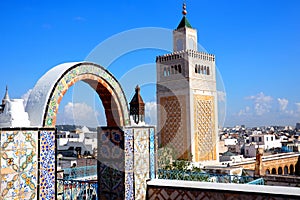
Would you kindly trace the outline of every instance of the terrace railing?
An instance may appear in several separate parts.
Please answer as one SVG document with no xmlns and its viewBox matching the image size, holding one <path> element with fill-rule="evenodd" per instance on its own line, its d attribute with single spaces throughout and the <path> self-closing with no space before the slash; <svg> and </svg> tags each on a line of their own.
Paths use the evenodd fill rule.
<svg viewBox="0 0 300 200">
<path fill-rule="evenodd" d="M 230 183 L 249 184 L 247 183 L 255 184 L 259 184 L 262 183 L 258 181 L 256 182 L 252 182 L 256 179 L 254 177 L 250 176 L 226 175 L 228 174 L 211 174 L 202 172 L 190 171 L 173 170 L 169 170 L 159 169 L 158 172 L 158 179 L 168 179 L 179 180 L 198 181 L 207 182 L 226 183 Z"/>
<path fill-rule="evenodd" d="M 57 200 L 96 200 L 98 199 L 97 192 L 98 185 L 97 181 L 90 181 L 70 180 L 58 179 L 57 182 Z"/>
<path fill-rule="evenodd" d="M 73 168 L 64 168 L 64 179 L 70 180 L 79 179 L 77 178 L 82 178 L 90 176 L 96 176 L 97 174 L 97 165 L 94 165 L 92 166 L 75 167 Z"/>
</svg>

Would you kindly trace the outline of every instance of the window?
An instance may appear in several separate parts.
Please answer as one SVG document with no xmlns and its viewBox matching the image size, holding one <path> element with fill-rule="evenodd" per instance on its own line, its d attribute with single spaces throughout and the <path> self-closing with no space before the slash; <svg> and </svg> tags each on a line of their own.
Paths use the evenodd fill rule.
<svg viewBox="0 0 300 200">
<path fill-rule="evenodd" d="M 254 137 L 252 137 L 252 142 L 254 142 Z"/>
<path fill-rule="evenodd" d="M 198 67 L 196 63 L 195 69 L 195 73 L 198 73 Z"/>
<path fill-rule="evenodd" d="M 163 75 L 166 76 L 167 76 L 167 71 L 165 66 L 164 69 Z"/>
<path fill-rule="evenodd" d="M 181 65 L 178 65 L 178 73 L 181 73 Z"/>
<path fill-rule="evenodd" d="M 179 73 L 178 72 L 178 69 L 176 64 L 175 66 L 175 74 Z"/>
<path fill-rule="evenodd" d="M 208 66 L 207 69 L 207 75 L 210 75 L 210 70 Z"/>
<path fill-rule="evenodd" d="M 171 66 L 171 74 L 174 74 L 174 66 Z"/>
<path fill-rule="evenodd" d="M 262 137 L 259 137 L 259 142 L 262 142 Z"/>
<path fill-rule="evenodd" d="M 183 40 L 182 39 L 178 39 L 177 42 L 177 51 L 179 51 L 183 50 Z"/>
<path fill-rule="evenodd" d="M 271 141 L 273 141 L 273 136 L 271 136 Z"/>
</svg>

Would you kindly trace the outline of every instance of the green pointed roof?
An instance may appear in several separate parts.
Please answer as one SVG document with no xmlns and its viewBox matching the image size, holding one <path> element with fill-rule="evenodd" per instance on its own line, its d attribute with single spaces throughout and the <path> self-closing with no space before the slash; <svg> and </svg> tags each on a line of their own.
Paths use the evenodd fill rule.
<svg viewBox="0 0 300 200">
<path fill-rule="evenodd" d="M 178 29 L 185 27 L 192 28 L 192 27 L 186 17 L 187 16 L 183 16 L 183 17 L 179 24 L 177 28 Z"/>
</svg>

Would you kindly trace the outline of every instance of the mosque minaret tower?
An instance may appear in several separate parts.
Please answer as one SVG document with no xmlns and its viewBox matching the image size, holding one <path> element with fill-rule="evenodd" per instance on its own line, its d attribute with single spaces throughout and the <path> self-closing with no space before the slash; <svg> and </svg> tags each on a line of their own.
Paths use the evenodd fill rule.
<svg viewBox="0 0 300 200">
<path fill-rule="evenodd" d="M 178 26 L 173 32 L 173 53 L 156 57 L 157 83 L 158 124 L 159 138 L 159 145 L 173 148 L 179 159 L 184 159 L 196 162 L 213 161 L 218 161 L 218 150 L 217 146 L 218 134 L 218 113 L 217 102 L 216 75 L 215 56 L 204 52 L 199 52 L 197 46 L 197 30 L 191 26 L 187 18 L 186 4 L 183 4 L 182 18 Z"/>
</svg>

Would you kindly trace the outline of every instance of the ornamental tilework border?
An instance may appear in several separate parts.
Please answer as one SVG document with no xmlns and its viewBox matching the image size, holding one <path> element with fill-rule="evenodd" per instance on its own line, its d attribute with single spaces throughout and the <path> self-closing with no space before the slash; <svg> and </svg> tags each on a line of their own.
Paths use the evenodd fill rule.
<svg viewBox="0 0 300 200">
<path fill-rule="evenodd" d="M 146 195 L 145 190 L 146 192 L 146 180 L 149 179 L 150 166 L 149 159 L 150 151 L 149 153 L 150 140 L 149 135 L 150 137 L 150 132 L 149 128 L 134 128 L 134 179 L 135 195 L 135 199 L 145 199 Z"/>
<path fill-rule="evenodd" d="M 1 169 L 0 178 L 0 194 L 3 199 L 29 199 L 33 200 L 37 198 L 36 192 L 37 182 L 37 151 L 38 131 L 34 131 L 28 130 L 25 131 L 21 130 L 1 130 L 1 147 L 0 151 L 1 159 L 0 164 Z"/>
<path fill-rule="evenodd" d="M 134 198 L 134 176 L 133 172 L 134 166 L 133 153 L 134 149 L 133 142 L 133 130 L 131 129 L 126 129 L 125 131 L 124 129 L 125 143 L 125 199 L 128 200 L 133 200 Z"/>
<path fill-rule="evenodd" d="M 48 107 L 46 111 L 46 115 L 44 123 L 45 127 L 54 127 L 56 120 L 56 113 L 58 109 L 61 100 L 63 96 L 70 86 L 72 86 L 75 82 L 79 80 L 80 76 L 89 76 L 92 78 L 94 76 L 104 80 L 113 88 L 116 95 L 120 103 L 123 108 L 123 112 L 125 112 L 123 116 L 125 125 L 129 125 L 129 113 L 126 113 L 127 104 L 127 100 L 126 100 L 123 92 L 118 82 L 114 79 L 112 75 L 105 70 L 98 66 L 86 63 L 87 64 L 82 64 L 77 66 L 72 69 L 65 74 L 63 76 L 56 85 L 56 86 L 49 102 Z"/>
<path fill-rule="evenodd" d="M 157 150 L 157 148 L 156 144 L 157 145 L 155 137 L 155 130 L 154 128 L 150 128 L 150 146 L 149 150 L 150 154 L 150 178 L 153 179 L 155 178 L 155 170 L 156 166 L 155 161 L 156 160 L 155 157 L 155 146 Z"/>
<path fill-rule="evenodd" d="M 40 131 L 39 133 L 40 145 L 39 149 L 40 153 L 39 174 L 39 195 L 40 199 L 50 200 L 55 198 L 55 166 L 55 131 Z"/>
</svg>

